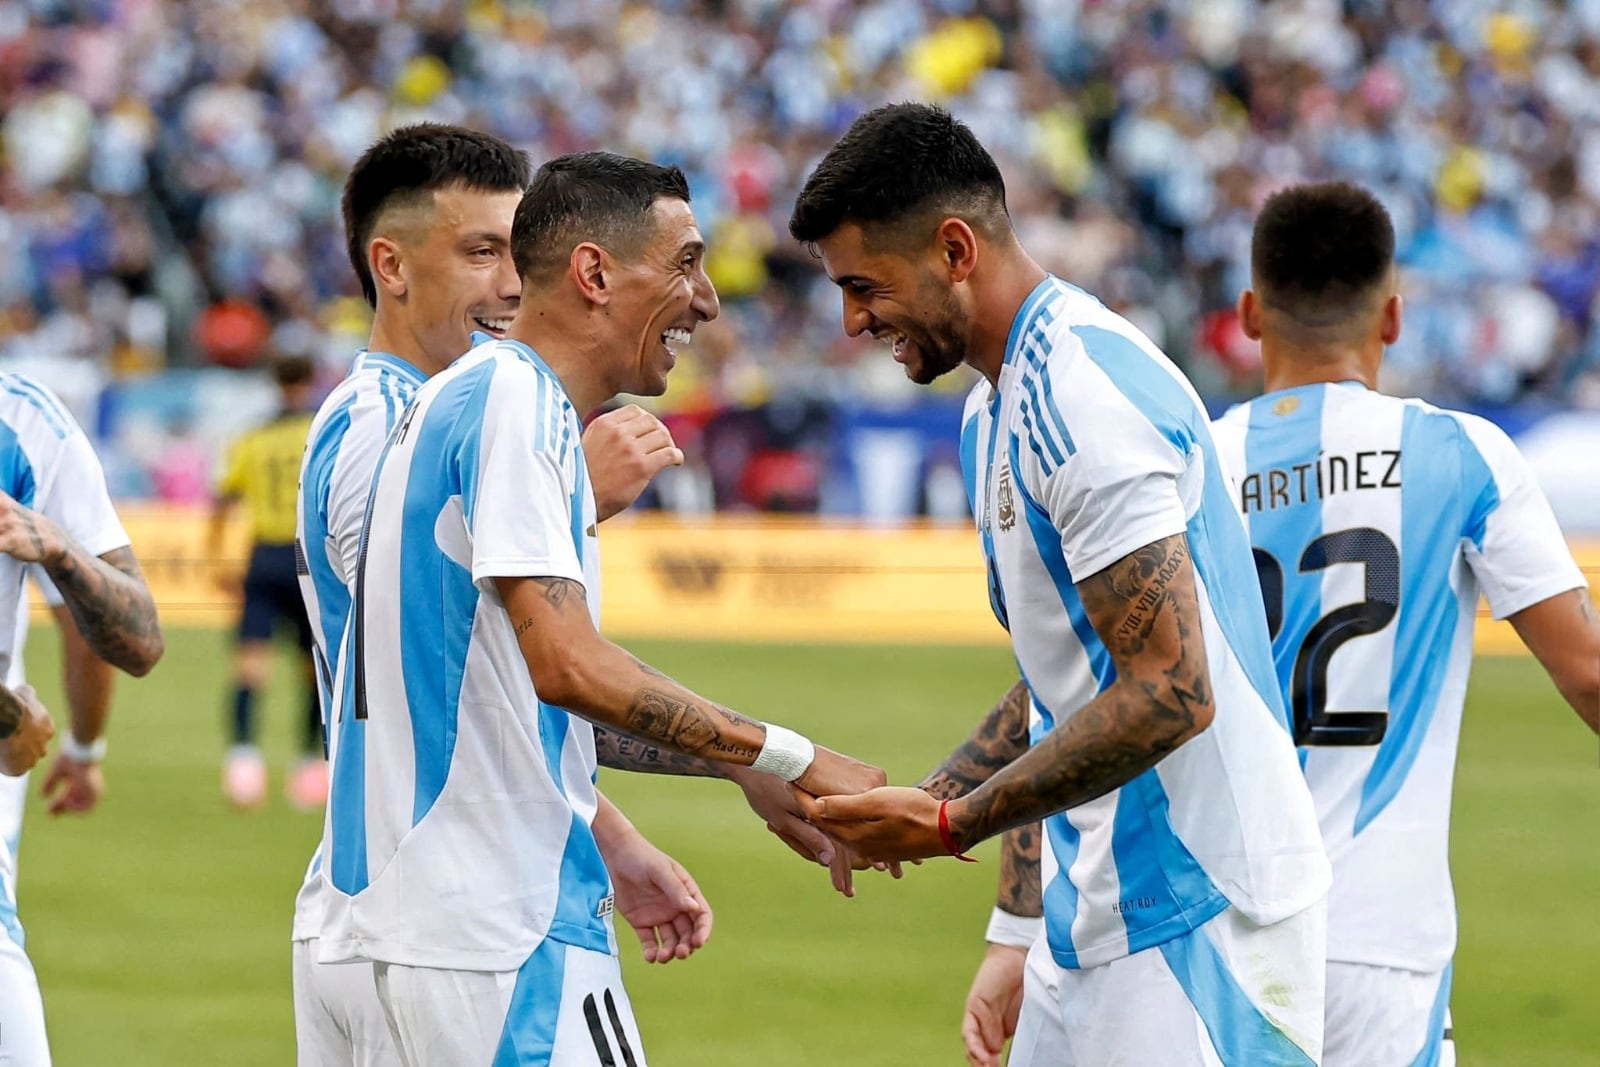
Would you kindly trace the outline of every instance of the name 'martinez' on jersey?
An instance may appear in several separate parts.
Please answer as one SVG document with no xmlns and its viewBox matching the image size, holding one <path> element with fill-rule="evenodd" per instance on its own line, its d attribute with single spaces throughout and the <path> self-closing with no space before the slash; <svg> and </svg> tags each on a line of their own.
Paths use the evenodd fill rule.
<svg viewBox="0 0 1600 1067">
<path fill-rule="evenodd" d="M 1279 683 L 1288 695 L 1295 733 L 1335 873 L 1330 905 L 1329 959 L 1432 973 L 1448 963 L 1455 945 L 1456 917 L 1447 861 L 1451 788 L 1480 590 L 1498 619 L 1584 583 L 1549 508 L 1508 436 L 1483 419 L 1377 393 L 1354 381 L 1286 389 L 1235 407 L 1214 425 L 1215 439 L 1237 481 L 1237 503 L 1249 529 L 1266 607 Z"/>
</svg>

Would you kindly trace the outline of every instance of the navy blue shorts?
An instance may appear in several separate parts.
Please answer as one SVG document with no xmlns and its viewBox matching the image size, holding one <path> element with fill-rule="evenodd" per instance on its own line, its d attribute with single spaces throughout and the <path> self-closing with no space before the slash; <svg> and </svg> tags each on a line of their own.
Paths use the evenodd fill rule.
<svg viewBox="0 0 1600 1067">
<path fill-rule="evenodd" d="M 297 577 L 294 545 L 258 545 L 253 549 L 244 582 L 242 611 L 238 633 L 239 641 L 264 641 L 272 638 L 281 620 L 294 626 L 299 647 L 308 652 L 312 647 L 312 636 Z"/>
</svg>

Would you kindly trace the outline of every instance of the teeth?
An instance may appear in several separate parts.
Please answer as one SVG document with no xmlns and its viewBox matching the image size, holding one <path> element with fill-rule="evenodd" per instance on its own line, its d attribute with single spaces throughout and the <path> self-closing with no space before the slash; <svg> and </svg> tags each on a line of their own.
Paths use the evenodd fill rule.
<svg viewBox="0 0 1600 1067">
<path fill-rule="evenodd" d="M 670 344 L 688 344 L 691 340 L 691 335 L 690 331 L 680 328 L 673 328 L 663 332 L 662 336 L 665 341 Z"/>
<path fill-rule="evenodd" d="M 487 318 L 475 317 L 475 321 L 486 328 L 500 332 L 505 332 L 509 327 L 512 321 L 510 318 Z"/>
</svg>

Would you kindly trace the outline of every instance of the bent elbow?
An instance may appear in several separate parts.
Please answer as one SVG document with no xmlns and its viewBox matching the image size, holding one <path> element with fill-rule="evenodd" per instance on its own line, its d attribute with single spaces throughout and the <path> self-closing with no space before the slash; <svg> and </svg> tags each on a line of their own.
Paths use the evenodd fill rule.
<svg viewBox="0 0 1600 1067">
<path fill-rule="evenodd" d="M 124 671 L 133 677 L 140 678 L 147 676 L 165 653 L 164 635 L 158 630 L 136 651 L 130 663 L 122 667 Z"/>
</svg>

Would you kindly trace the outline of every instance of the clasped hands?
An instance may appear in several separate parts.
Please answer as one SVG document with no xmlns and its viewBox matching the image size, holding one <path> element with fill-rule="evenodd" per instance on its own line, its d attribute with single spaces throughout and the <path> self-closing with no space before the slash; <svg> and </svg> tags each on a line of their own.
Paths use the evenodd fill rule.
<svg viewBox="0 0 1600 1067">
<path fill-rule="evenodd" d="M 902 875 L 901 861 L 919 862 L 923 858 L 947 854 L 938 830 L 939 801 L 919 788 L 888 787 L 884 770 L 818 746 L 814 763 L 792 786 L 766 774 L 747 773 L 737 778 L 753 810 L 765 819 L 769 829 L 802 858 L 829 866 L 834 887 L 845 896 L 853 896 L 853 871 L 868 869 L 886 870 L 896 879 Z"/>
</svg>

